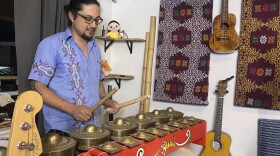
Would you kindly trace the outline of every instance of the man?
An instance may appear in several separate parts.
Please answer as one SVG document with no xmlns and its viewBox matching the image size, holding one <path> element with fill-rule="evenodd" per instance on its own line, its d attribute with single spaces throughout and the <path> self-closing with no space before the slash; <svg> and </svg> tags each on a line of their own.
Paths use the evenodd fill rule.
<svg viewBox="0 0 280 156">
<path fill-rule="evenodd" d="M 91 114 L 90 108 L 102 98 L 105 96 L 105 90 L 101 81 L 104 76 L 101 73 L 101 53 L 93 37 L 97 27 L 103 20 L 100 16 L 100 3 L 96 0 L 72 0 L 64 8 L 68 15 L 69 19 L 69 27 L 63 32 L 58 33 L 44 39 L 38 46 L 30 74 L 28 79 L 30 80 L 31 88 L 35 90 L 41 94 L 44 102 L 43 109 L 45 131 L 49 133 L 53 132 L 57 132 L 61 134 L 68 133 L 75 129 L 88 124 L 94 124 L 100 127 L 101 125 L 101 107 L 92 113 Z M 117 102 L 109 99 L 103 104 L 107 107 L 116 108 Z M 119 109 L 110 109 L 112 114 L 119 111 Z"/>
</svg>

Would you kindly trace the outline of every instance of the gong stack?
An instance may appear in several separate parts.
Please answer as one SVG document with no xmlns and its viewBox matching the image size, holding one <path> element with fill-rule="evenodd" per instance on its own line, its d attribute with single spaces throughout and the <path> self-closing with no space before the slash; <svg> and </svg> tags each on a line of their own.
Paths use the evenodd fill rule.
<svg viewBox="0 0 280 156">
<path fill-rule="evenodd" d="M 56 133 L 52 133 L 46 136 L 47 137 L 42 138 L 42 145 L 43 151 L 41 155 L 42 156 L 70 156 L 74 155 L 76 143 L 78 143 L 73 138 L 60 136 L 60 135 Z"/>
<path fill-rule="evenodd" d="M 161 124 L 162 124 L 166 123 L 170 121 L 170 116 L 169 116 L 163 111 L 161 111 L 156 109 L 154 110 L 152 111 L 154 112 L 148 112 L 144 113 L 145 115 L 156 120 L 156 125 Z"/>
<path fill-rule="evenodd" d="M 76 149 L 79 151 L 85 151 L 90 147 L 95 146 L 101 144 L 110 139 L 110 131 L 106 129 L 96 127 L 95 125 L 91 124 L 90 124 L 83 128 L 79 128 L 75 130 L 70 133 L 70 136 L 76 140 L 77 140 L 77 144 Z"/>
<path fill-rule="evenodd" d="M 140 113 L 135 116 L 130 116 L 126 118 L 125 119 L 133 123 L 136 123 L 138 126 L 138 130 L 144 130 L 149 128 L 150 127 L 151 127 L 155 126 L 156 122 L 157 121 L 153 118 L 142 113 Z"/>
<path fill-rule="evenodd" d="M 137 127 L 138 127 L 136 123 L 133 123 L 123 118 L 119 117 L 117 117 L 114 121 L 110 121 L 103 124 L 103 128 L 108 129 L 111 133 L 111 139 L 113 140 L 118 139 L 122 137 L 127 136 L 132 133 L 135 133 L 137 131 Z"/>
<path fill-rule="evenodd" d="M 161 111 L 171 117 L 170 118 L 171 121 L 174 120 L 181 118 L 184 116 L 184 113 L 183 113 L 179 111 L 175 111 L 172 107 L 169 107 L 165 110 L 161 110 Z"/>
</svg>

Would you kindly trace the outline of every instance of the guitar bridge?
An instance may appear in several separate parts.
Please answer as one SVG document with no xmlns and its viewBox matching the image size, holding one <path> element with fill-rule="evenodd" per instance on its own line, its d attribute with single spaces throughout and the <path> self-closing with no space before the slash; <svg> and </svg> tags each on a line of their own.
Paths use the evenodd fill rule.
<svg viewBox="0 0 280 156">
<path fill-rule="evenodd" d="M 222 37 L 217 37 L 217 40 L 222 41 L 232 40 L 231 39 L 231 37 L 227 36 L 220 36 Z"/>
</svg>

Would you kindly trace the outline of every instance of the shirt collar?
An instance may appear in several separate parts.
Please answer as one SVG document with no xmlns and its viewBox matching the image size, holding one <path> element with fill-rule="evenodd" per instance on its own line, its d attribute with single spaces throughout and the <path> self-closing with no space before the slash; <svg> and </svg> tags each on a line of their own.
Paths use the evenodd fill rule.
<svg viewBox="0 0 280 156">
<path fill-rule="evenodd" d="M 72 34 L 69 27 L 68 27 L 65 32 L 65 37 L 67 41 L 69 39 L 72 38 Z M 88 41 L 89 45 L 97 46 L 95 39 L 91 39 L 90 41 L 89 39 L 89 43 Z"/>
</svg>

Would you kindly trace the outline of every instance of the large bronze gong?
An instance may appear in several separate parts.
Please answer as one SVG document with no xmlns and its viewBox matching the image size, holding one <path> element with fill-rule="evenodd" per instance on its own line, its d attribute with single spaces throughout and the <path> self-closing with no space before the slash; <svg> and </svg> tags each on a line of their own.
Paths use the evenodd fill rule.
<svg viewBox="0 0 280 156">
<path fill-rule="evenodd" d="M 111 138 L 112 140 L 119 139 L 121 137 L 126 136 L 137 131 L 137 127 L 138 127 L 136 123 L 133 123 L 120 117 L 117 117 L 114 121 L 110 121 L 103 124 L 103 128 L 108 129 L 111 133 Z"/>
<path fill-rule="evenodd" d="M 96 127 L 95 125 L 91 124 L 90 124 L 83 128 L 79 128 L 71 132 L 70 135 L 72 137 L 77 141 L 77 144 L 76 149 L 81 151 L 85 151 L 90 147 L 101 144 L 109 140 L 110 138 L 110 131 L 106 129 Z"/>
<path fill-rule="evenodd" d="M 140 113 L 135 116 L 130 116 L 126 118 L 124 118 L 133 123 L 136 123 L 138 126 L 138 130 L 144 130 L 150 128 L 148 127 L 152 127 L 155 126 L 156 122 L 157 121 L 153 118 L 142 113 Z"/>
<path fill-rule="evenodd" d="M 146 116 L 150 117 L 156 120 L 156 124 L 158 124 L 156 125 L 166 123 L 170 121 L 170 116 L 168 116 L 165 112 L 157 110 L 156 108 L 155 110 L 152 111 L 154 112 L 147 112 L 143 114 L 148 115 Z"/>
<path fill-rule="evenodd" d="M 165 110 L 160 110 L 162 111 L 169 116 L 170 116 L 170 120 L 173 121 L 171 120 L 175 120 L 183 117 L 185 115 L 183 113 L 179 111 L 175 111 L 172 107 L 169 107 Z"/>
<path fill-rule="evenodd" d="M 41 155 L 42 156 L 73 156 L 75 151 L 75 147 L 77 142 L 73 138 L 60 136 L 60 135 L 56 133 L 52 133 L 46 136 L 47 137 L 42 138 L 42 143 L 43 151 Z"/>
</svg>

